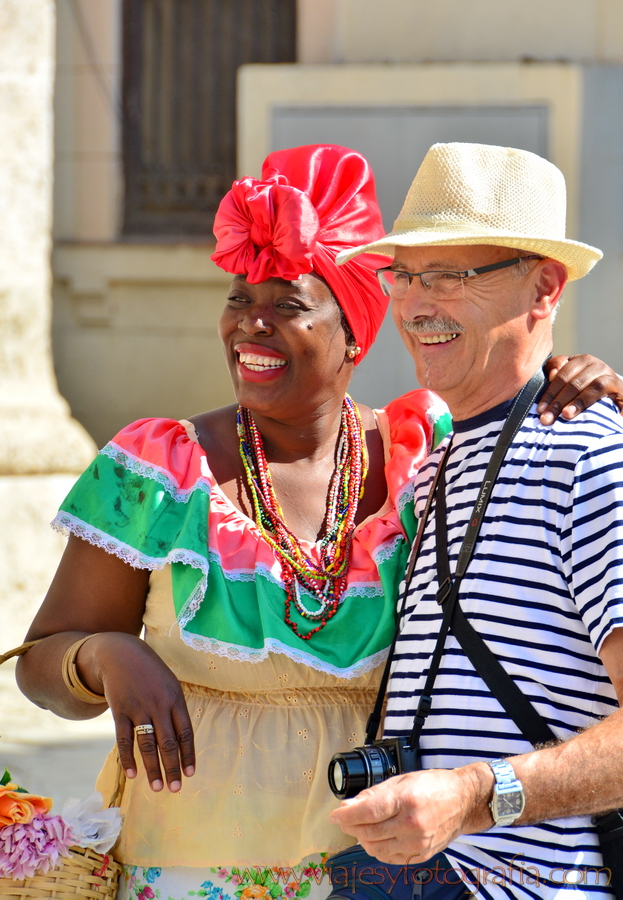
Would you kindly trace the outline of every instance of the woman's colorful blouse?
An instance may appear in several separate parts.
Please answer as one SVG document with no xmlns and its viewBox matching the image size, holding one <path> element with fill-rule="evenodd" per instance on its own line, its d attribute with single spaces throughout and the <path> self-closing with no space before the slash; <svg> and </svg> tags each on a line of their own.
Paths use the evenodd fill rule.
<svg viewBox="0 0 623 900">
<path fill-rule="evenodd" d="M 134 565 L 152 570 L 145 614 L 145 638 L 181 680 L 195 731 L 198 752 L 197 771 L 177 795 L 152 793 L 140 772 L 124 796 L 125 826 L 115 855 L 124 862 L 144 866 L 290 865 L 319 850 L 333 852 L 349 842 L 340 830 L 327 824 L 327 816 L 335 802 L 324 778 L 328 761 L 334 751 L 358 745 L 363 738 L 365 721 L 373 702 L 378 673 L 393 633 L 397 591 L 403 573 L 408 543 L 415 531 L 411 478 L 429 452 L 451 427 L 444 403 L 428 391 L 413 391 L 376 413 L 386 449 L 387 503 L 379 513 L 360 524 L 355 532 L 347 587 L 337 614 L 311 641 L 301 641 L 285 623 L 280 565 L 252 520 L 239 511 L 218 487 L 190 423 L 164 419 L 144 419 L 125 428 L 104 448 L 67 497 L 53 523 Z M 99 781 L 104 794 L 115 770 L 112 754 Z"/>
</svg>

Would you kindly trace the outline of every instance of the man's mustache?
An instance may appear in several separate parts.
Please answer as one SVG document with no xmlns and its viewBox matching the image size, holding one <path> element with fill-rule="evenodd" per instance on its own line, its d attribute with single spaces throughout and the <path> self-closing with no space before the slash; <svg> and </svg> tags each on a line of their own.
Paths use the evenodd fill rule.
<svg viewBox="0 0 623 900">
<path fill-rule="evenodd" d="M 427 333 L 456 333 L 463 332 L 464 328 L 456 321 L 448 317 L 434 316 L 436 317 L 419 317 L 415 320 L 402 320 L 402 326 L 405 331 L 424 334 Z"/>
</svg>

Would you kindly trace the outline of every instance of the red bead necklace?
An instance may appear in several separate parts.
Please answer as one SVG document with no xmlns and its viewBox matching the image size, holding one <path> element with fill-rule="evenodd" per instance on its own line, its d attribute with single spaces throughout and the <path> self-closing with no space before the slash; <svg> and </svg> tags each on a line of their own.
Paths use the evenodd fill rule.
<svg viewBox="0 0 623 900">
<path fill-rule="evenodd" d="M 360 415 L 350 396 L 346 395 L 343 404 L 334 471 L 330 481 L 327 496 L 327 512 L 319 550 L 320 563 L 316 563 L 305 553 L 299 541 L 286 524 L 274 491 L 261 435 L 249 410 L 238 406 L 237 419 L 240 453 L 252 497 L 256 523 L 262 535 L 280 559 L 286 593 L 285 621 L 298 637 L 306 641 L 323 628 L 336 613 L 345 588 L 357 508 L 362 495 L 367 471 L 367 453 Z M 290 615 L 293 605 L 302 617 L 319 623 L 303 635 Z M 301 588 L 319 605 L 316 609 L 306 608 L 301 596 Z"/>
</svg>

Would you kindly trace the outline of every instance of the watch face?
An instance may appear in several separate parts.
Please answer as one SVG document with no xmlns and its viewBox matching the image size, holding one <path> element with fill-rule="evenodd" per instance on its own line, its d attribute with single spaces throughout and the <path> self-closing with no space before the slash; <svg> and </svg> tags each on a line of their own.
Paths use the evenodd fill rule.
<svg viewBox="0 0 623 900">
<path fill-rule="evenodd" d="M 523 810 L 524 802 L 524 798 L 521 791 L 513 791 L 506 794 L 498 794 L 496 799 L 497 813 L 498 818 L 509 816 L 518 816 Z"/>
</svg>

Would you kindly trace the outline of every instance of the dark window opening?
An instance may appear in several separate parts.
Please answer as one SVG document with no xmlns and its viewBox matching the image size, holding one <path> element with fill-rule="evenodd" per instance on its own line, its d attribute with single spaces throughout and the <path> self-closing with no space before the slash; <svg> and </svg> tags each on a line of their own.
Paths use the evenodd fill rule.
<svg viewBox="0 0 623 900">
<path fill-rule="evenodd" d="M 295 62 L 296 0 L 123 0 L 123 157 L 125 192 L 124 235 L 211 235 L 215 209 L 236 175 L 236 73 L 240 64 Z"/>
</svg>

